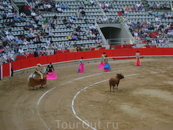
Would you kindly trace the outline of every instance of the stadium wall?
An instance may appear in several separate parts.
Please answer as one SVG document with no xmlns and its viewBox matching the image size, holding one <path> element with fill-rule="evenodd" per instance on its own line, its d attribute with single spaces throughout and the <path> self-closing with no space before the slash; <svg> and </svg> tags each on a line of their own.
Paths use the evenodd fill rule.
<svg viewBox="0 0 173 130">
<path fill-rule="evenodd" d="M 46 65 L 50 63 L 55 63 L 70 62 L 77 61 L 82 57 L 84 57 L 84 59 L 91 59 L 100 58 L 102 53 L 105 52 L 109 58 L 120 59 L 130 59 L 135 58 L 135 55 L 136 51 L 140 51 L 141 55 L 141 56 L 146 57 L 165 56 L 173 56 L 173 48 L 137 48 L 133 49 L 113 49 L 101 50 L 89 51 L 75 52 L 71 52 L 58 54 L 45 56 L 39 57 L 28 58 L 15 61 L 14 61 L 11 63 L 6 63 L 1 66 L 1 78 L 3 77 L 10 76 L 11 74 L 11 66 L 13 66 L 14 73 L 16 71 L 24 70 L 28 68 L 32 68 L 36 66 L 39 63 L 43 65 Z"/>
</svg>

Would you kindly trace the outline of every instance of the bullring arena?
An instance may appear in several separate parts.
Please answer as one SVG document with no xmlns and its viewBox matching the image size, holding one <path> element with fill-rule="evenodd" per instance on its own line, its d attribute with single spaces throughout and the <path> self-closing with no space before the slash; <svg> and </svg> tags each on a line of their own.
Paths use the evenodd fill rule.
<svg viewBox="0 0 173 130">
<path fill-rule="evenodd" d="M 85 73 L 79 74 L 77 72 L 78 62 L 64 65 L 55 64 L 55 71 L 59 78 L 55 80 L 49 80 L 43 89 L 33 90 L 29 90 L 27 86 L 27 78 L 33 70 L 28 71 L 28 73 L 15 74 L 14 77 L 5 77 L 0 83 L 0 105 L 1 103 L 0 112 L 0 130 L 68 130 L 72 129 L 77 130 L 112 130 L 116 129 L 121 130 L 172 130 L 173 126 L 173 115 L 172 111 L 173 107 L 173 72 L 172 68 L 173 60 L 170 58 L 145 58 L 141 60 L 143 66 L 135 66 L 135 59 L 121 60 L 110 60 L 110 64 L 113 69 L 108 73 L 96 68 L 100 60 L 95 60 L 85 61 Z M 108 79 L 115 76 L 117 73 L 121 73 L 126 77 L 120 81 L 119 89 L 114 92 L 109 91 Z"/>
</svg>

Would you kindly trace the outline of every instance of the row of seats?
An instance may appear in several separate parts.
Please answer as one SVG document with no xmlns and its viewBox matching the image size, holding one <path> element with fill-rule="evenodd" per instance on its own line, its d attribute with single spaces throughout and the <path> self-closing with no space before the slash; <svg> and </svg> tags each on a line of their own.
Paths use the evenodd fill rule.
<svg viewBox="0 0 173 130">
<path fill-rule="evenodd" d="M 70 17 L 68 16 L 75 15 L 76 17 L 76 13 L 79 8 L 78 6 L 81 1 L 67 0 L 66 0 L 62 2 L 69 2 L 69 7 L 71 8 L 72 6 L 72 9 L 62 11 L 64 12 L 62 13 L 43 12 L 43 17 L 44 17 L 42 21 L 39 21 L 38 25 L 42 25 L 44 19 L 52 17 L 51 18 L 56 14 L 58 17 L 58 22 L 59 26 L 58 29 L 54 30 L 52 29 L 54 33 L 56 31 L 54 41 L 67 41 L 66 34 L 70 32 L 73 32 L 74 29 L 73 28 L 69 29 L 65 28 L 65 26 L 62 22 L 62 20 L 65 16 Z M 122 10 L 120 9 L 126 5 L 130 5 L 130 6 L 134 5 L 139 2 L 142 2 L 139 0 L 135 0 L 129 1 L 125 0 L 113 2 L 113 1 L 108 0 L 107 2 L 113 3 L 113 9 L 109 9 L 110 12 L 106 13 L 105 12 L 106 16 L 113 17 L 121 17 L 121 16 L 118 16 L 117 12 Z M 89 19 L 91 23 L 95 23 L 94 19 L 97 17 L 101 18 L 100 19 L 104 16 L 99 5 L 96 4 L 95 6 L 86 6 L 85 9 L 87 16 Z M 145 20 L 150 20 L 153 22 L 155 22 L 154 18 L 156 17 L 149 15 L 148 17 L 148 12 L 144 10 L 141 11 L 137 12 L 135 12 L 129 11 L 127 16 L 122 16 L 124 17 L 126 17 L 128 19 L 133 19 L 142 20 L 147 19 Z M 24 26 L 24 24 L 29 22 L 29 19 L 27 19 L 27 22 L 21 23 L 16 23 L 17 26 L 20 26 L 18 27 L 13 27 L 12 30 L 14 33 L 14 35 L 18 35 L 20 34 L 19 31 L 24 31 L 26 35 L 26 33 L 22 26 Z M 81 27 L 88 27 L 84 20 L 76 20 L 74 24 L 81 25 Z M 168 19 L 162 19 L 162 20 L 164 23 L 169 22 L 171 22 L 171 19 L 167 20 Z M 88 41 L 84 39 L 85 40 L 81 40 L 81 43 L 88 43 Z M 98 0 L 100 3 L 106 1 L 100 0 Z M 50 30 L 46 30 L 47 34 Z M 40 30 L 36 30 L 35 33 L 36 33 Z M 65 33 L 60 33 L 60 32 L 64 32 Z M 94 39 L 93 41 L 90 43 L 93 43 Z M 160 12 L 162 13 L 161 10 Z M 57 2 L 59 2 L 58 0 Z M 162 1 L 163 3 L 163 0 Z M 44 44 L 44 41 L 43 42 Z"/>
</svg>

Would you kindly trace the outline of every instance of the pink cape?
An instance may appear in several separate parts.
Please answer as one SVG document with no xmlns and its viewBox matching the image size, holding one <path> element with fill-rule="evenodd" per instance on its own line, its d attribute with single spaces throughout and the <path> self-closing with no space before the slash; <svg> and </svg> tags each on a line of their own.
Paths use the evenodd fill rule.
<svg viewBox="0 0 173 130">
<path fill-rule="evenodd" d="M 104 69 L 104 64 L 105 66 L 104 62 L 101 61 L 99 65 L 98 64 L 98 69 Z"/>
<path fill-rule="evenodd" d="M 54 71 L 52 72 L 48 72 L 48 74 L 46 76 L 48 80 L 55 79 L 59 78 L 58 77 Z"/>
<path fill-rule="evenodd" d="M 79 65 L 78 69 L 78 73 L 84 73 L 84 63 L 83 63 Z"/>
<path fill-rule="evenodd" d="M 141 66 L 141 63 L 139 58 L 137 58 L 136 61 L 136 66 Z"/>
</svg>

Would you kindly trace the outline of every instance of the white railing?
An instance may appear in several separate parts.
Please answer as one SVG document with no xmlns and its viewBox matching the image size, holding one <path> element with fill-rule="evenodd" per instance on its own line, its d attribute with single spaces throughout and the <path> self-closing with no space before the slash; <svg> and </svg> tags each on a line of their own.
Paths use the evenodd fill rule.
<svg viewBox="0 0 173 130">
<path fill-rule="evenodd" d="M 112 39 L 107 39 L 108 43 L 114 45 L 112 44 L 116 45 L 120 45 L 131 44 L 136 44 L 136 43 L 135 39 L 131 38 L 116 38 Z"/>
<path fill-rule="evenodd" d="M 104 36 L 97 23 L 95 19 L 95 24 L 97 28 L 102 39 L 102 43 L 105 43 L 103 44 L 108 45 L 108 41 L 106 40 Z"/>
<path fill-rule="evenodd" d="M 104 11 L 101 7 L 99 2 L 97 1 L 99 0 L 95 0 L 95 1 L 99 7 L 102 12 L 103 16 L 107 16 L 106 15 Z"/>
<path fill-rule="evenodd" d="M 13 1 L 14 0 L 11 0 L 11 2 L 12 6 L 16 9 L 17 13 L 17 16 L 19 16 L 19 9 L 15 4 Z"/>
</svg>

